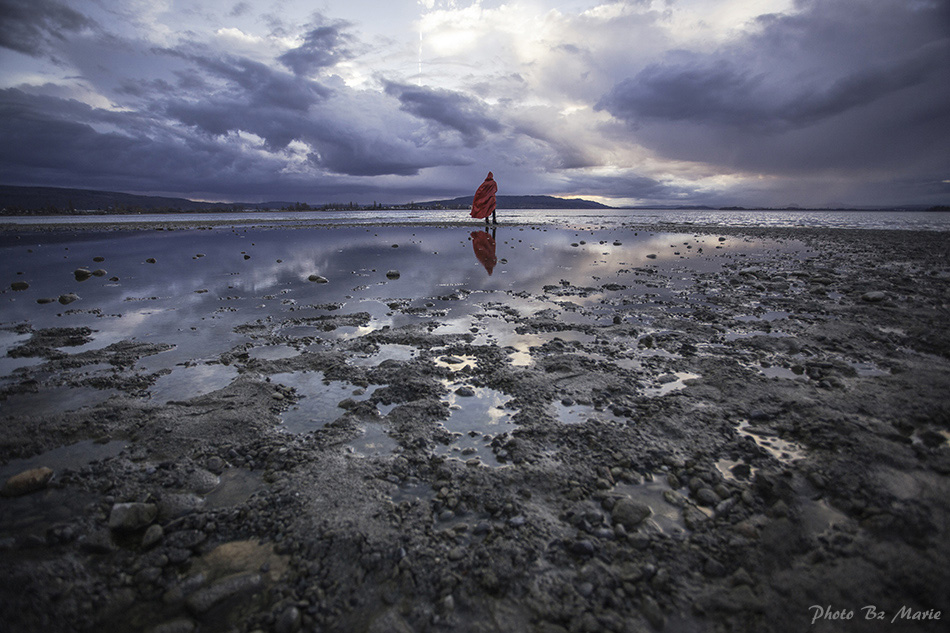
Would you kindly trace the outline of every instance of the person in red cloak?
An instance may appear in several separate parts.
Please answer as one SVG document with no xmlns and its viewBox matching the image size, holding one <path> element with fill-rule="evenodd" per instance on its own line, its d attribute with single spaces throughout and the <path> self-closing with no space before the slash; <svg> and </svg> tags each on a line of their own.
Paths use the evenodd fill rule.
<svg viewBox="0 0 950 633">
<path fill-rule="evenodd" d="M 485 180 L 478 188 L 474 195 L 471 213 L 471 217 L 480 219 L 484 218 L 486 222 L 486 227 L 489 223 L 489 216 L 491 216 L 492 223 L 497 224 L 495 215 L 497 184 L 494 180 L 492 172 L 489 172 Z"/>
<path fill-rule="evenodd" d="M 473 231 L 471 234 L 474 252 L 479 262 L 483 265 L 490 277 L 497 262 L 495 237 L 486 231 Z"/>
</svg>

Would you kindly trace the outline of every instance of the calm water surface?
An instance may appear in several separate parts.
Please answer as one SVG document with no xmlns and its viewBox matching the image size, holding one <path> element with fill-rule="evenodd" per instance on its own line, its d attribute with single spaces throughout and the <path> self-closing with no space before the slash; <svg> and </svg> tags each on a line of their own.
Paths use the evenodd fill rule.
<svg viewBox="0 0 950 633">
<path fill-rule="evenodd" d="M 499 210 L 502 223 L 576 227 L 583 226 L 619 227 L 627 224 L 646 225 L 685 225 L 735 227 L 803 227 L 950 231 L 950 212 L 832 211 L 747 210 L 743 211 L 695 210 L 605 209 L 601 210 Z M 167 214 L 1 217 L 0 224 L 93 224 L 185 222 L 190 220 L 212 222 L 238 222 L 264 225 L 303 224 L 375 224 L 386 223 L 409 224 L 426 223 L 469 224 L 473 222 L 466 212 L 458 210 L 446 211 L 338 211 L 284 212 L 279 211 L 230 213 Z"/>
</svg>

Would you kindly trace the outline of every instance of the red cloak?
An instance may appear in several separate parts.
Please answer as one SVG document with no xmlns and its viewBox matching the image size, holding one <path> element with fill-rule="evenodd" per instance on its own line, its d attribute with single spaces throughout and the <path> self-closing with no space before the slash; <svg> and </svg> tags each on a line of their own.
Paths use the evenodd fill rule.
<svg viewBox="0 0 950 633">
<path fill-rule="evenodd" d="M 471 217 L 481 219 L 488 218 L 495 209 L 496 201 L 497 184 L 493 179 L 493 173 L 489 172 L 484 182 L 478 188 L 474 196 Z"/>
</svg>

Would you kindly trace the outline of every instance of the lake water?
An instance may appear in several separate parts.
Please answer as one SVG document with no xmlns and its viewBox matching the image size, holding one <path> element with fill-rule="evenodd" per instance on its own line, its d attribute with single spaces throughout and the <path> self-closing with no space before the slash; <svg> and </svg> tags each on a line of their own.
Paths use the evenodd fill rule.
<svg viewBox="0 0 950 633">
<path fill-rule="evenodd" d="M 626 225 L 647 225 L 747 227 L 799 227 L 950 231 L 950 212 L 874 211 L 716 210 L 603 209 L 599 210 L 532 210 L 498 210 L 499 218 L 503 223 L 576 227 L 591 226 L 614 228 Z M 473 220 L 463 210 L 392 210 L 358 211 L 332 210 L 326 211 L 292 212 L 275 211 L 234 213 L 154 214 L 60 216 L 9 216 L 0 218 L 0 224 L 108 224 L 183 222 L 193 221 L 228 223 L 250 223 L 254 225 L 375 224 L 385 223 L 406 224 L 434 223 L 445 224 L 473 224 Z"/>
<path fill-rule="evenodd" d="M 285 358 L 311 347 L 332 346 L 387 327 L 432 323 L 436 333 L 475 333 L 477 345 L 494 343 L 511 350 L 513 364 L 523 366 L 531 362 L 530 348 L 558 339 L 590 342 L 593 336 L 581 331 L 521 332 L 504 318 L 509 308 L 522 314 L 555 315 L 566 324 L 593 325 L 613 316 L 602 302 L 628 300 L 675 302 L 685 310 L 696 302 L 681 294 L 680 270 L 715 271 L 739 259 L 748 266 L 765 250 L 804 248 L 785 241 L 697 235 L 668 225 L 652 231 L 632 226 L 599 227 L 607 222 L 597 217 L 570 227 L 554 224 L 552 218 L 570 219 L 545 212 L 546 223 L 503 225 L 489 232 L 469 222 L 422 225 L 408 223 L 383 226 L 345 222 L 291 228 L 283 224 L 231 225 L 175 230 L 110 230 L 107 224 L 78 231 L 0 231 L 0 392 L 14 390 L 6 399 L 0 397 L 0 417 L 50 413 L 93 405 L 116 394 L 108 385 L 113 378 L 145 373 L 155 378 L 140 396 L 159 404 L 191 398 L 226 386 L 238 375 L 235 366 L 221 362 L 221 355 L 233 350 L 253 358 Z M 30 331 L 57 327 L 90 328 L 89 342 L 59 350 L 72 355 L 103 349 L 122 340 L 171 345 L 170 350 L 140 359 L 133 368 L 121 369 L 104 360 L 56 375 L 43 368 L 44 358 L 22 356 L 13 351 L 30 339 Z M 411 358 L 413 349 L 384 349 L 368 356 L 354 355 L 353 363 L 368 364 Z M 324 319 L 359 314 L 366 316 L 338 327 L 323 327 Z M 36 373 L 39 387 L 16 391 L 28 370 Z M 80 268 L 106 271 L 79 282 L 73 272 Z M 561 296 L 565 287 L 592 288 L 581 296 Z M 56 299 L 71 292 L 79 298 L 65 306 Z M 313 274 L 326 279 L 325 284 L 309 281 Z M 27 284 L 26 290 L 13 290 L 15 281 Z M 628 290 L 603 290 L 604 283 Z M 331 405 L 344 397 L 334 393 Z"/>
</svg>

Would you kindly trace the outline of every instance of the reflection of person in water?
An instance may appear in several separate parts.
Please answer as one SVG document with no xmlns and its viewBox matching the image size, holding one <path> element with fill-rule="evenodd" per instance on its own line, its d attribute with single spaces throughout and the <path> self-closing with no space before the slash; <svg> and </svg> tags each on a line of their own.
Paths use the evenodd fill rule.
<svg viewBox="0 0 950 633">
<path fill-rule="evenodd" d="M 498 224 L 495 215 L 497 184 L 494 180 L 492 172 L 489 172 L 485 180 L 478 188 L 474 196 L 471 213 L 471 217 L 480 219 L 484 218 L 487 226 L 489 223 L 489 215 L 494 224 Z"/>
<path fill-rule="evenodd" d="M 496 245 L 493 228 L 491 235 L 487 230 L 481 231 L 473 231 L 471 235 L 474 251 L 477 258 L 485 268 L 490 277 L 497 262 L 496 251 Z"/>
</svg>

